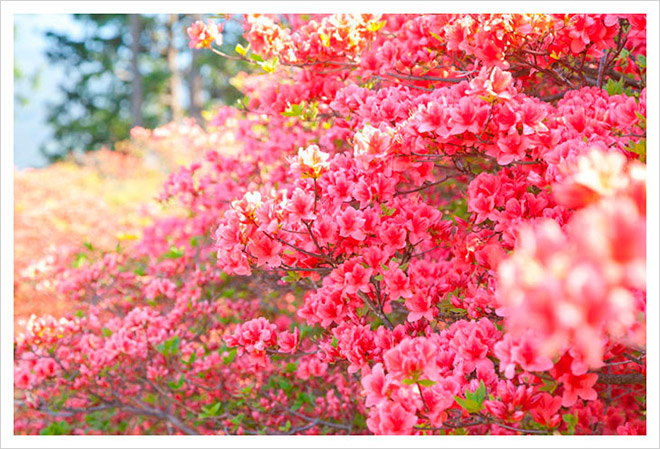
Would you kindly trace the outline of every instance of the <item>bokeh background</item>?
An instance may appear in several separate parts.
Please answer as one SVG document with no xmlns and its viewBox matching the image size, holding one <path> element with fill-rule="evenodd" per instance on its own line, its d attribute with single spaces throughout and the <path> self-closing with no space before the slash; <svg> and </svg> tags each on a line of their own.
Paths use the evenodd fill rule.
<svg viewBox="0 0 660 449">
<path fill-rule="evenodd" d="M 193 117 L 202 124 L 202 113 L 218 104 L 233 104 L 241 95 L 230 81 L 232 75 L 248 68 L 242 62 L 216 57 L 211 52 L 194 51 L 188 47 L 186 29 L 193 21 L 213 16 L 173 14 L 20 14 L 15 16 L 15 71 L 14 161 L 18 168 L 43 167 L 64 157 L 113 146 L 116 142 L 127 139 L 132 126 L 156 127 L 186 117 Z M 223 34 L 225 48 L 233 49 L 241 35 L 241 24 L 229 20 Z"/>
<path fill-rule="evenodd" d="M 200 156 L 204 148 L 229 147 L 228 142 L 208 142 L 206 133 L 219 106 L 234 104 L 241 99 L 235 75 L 251 70 L 244 62 L 219 57 L 213 53 L 189 49 L 186 30 L 195 20 L 211 20 L 213 15 L 149 14 L 23 14 L 15 16 L 14 83 L 14 321 L 18 333 L 32 314 L 61 316 L 76 313 L 76 303 L 56 288 L 55 283 L 66 267 L 76 267 L 86 262 L 90 251 L 108 251 L 127 246 L 138 239 L 141 230 L 159 216 L 174 213 L 158 200 L 166 178 L 176 167 L 189 164 Z M 231 52 L 242 37 L 242 23 L 227 15 L 221 50 Z"/>
</svg>

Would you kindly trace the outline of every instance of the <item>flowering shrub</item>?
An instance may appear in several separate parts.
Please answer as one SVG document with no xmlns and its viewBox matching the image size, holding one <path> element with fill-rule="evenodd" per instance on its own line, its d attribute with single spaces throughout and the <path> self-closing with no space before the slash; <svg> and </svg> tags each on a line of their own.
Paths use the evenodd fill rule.
<svg viewBox="0 0 660 449">
<path fill-rule="evenodd" d="M 337 15 L 309 17 L 245 16 L 244 24 L 249 47 L 237 46 L 235 55 L 226 55 L 212 46 L 221 39 L 222 24 L 195 23 L 188 31 L 191 46 L 253 62 L 265 73 L 237 78 L 246 95 L 239 108 L 221 108 L 208 131 L 188 132 L 180 146 L 209 149 L 200 159 L 171 173 L 159 199 L 177 202 L 188 214 L 154 219 L 128 252 L 107 251 L 91 263 L 69 270 L 57 288 L 81 303 L 81 313 L 62 318 L 33 317 L 16 340 L 15 377 L 18 433 L 245 434 L 645 434 L 646 183 L 645 178 L 645 16 L 633 15 Z M 146 144 L 168 130 L 136 130 Z"/>
<path fill-rule="evenodd" d="M 66 312 L 76 312 L 76 305 L 58 291 L 58 283 L 71 269 L 93 261 L 98 254 L 117 249 L 117 244 L 124 251 L 128 251 L 141 234 L 141 229 L 161 213 L 150 200 L 157 194 L 165 179 L 165 173 L 177 165 L 195 160 L 205 151 L 205 147 L 220 142 L 221 134 L 215 135 L 212 142 L 202 142 L 206 135 L 192 121 L 161 128 L 153 132 L 137 128 L 133 130 L 133 140 L 117 144 L 117 151 L 102 150 L 87 154 L 74 160 L 62 161 L 43 169 L 28 169 L 14 172 L 15 259 L 14 263 L 15 325 L 22 330 L 30 314 L 37 310 L 59 316 Z"/>
</svg>

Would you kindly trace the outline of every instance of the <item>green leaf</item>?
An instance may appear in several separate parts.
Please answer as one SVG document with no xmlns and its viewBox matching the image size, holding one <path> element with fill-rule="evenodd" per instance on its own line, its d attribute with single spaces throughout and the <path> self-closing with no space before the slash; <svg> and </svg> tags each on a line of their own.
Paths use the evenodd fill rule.
<svg viewBox="0 0 660 449">
<path fill-rule="evenodd" d="M 185 253 L 185 247 L 177 248 L 176 246 L 172 245 L 169 252 L 164 255 L 165 258 L 171 259 L 175 259 L 183 257 Z"/>
<path fill-rule="evenodd" d="M 466 391 L 464 399 L 457 396 L 455 396 L 456 402 L 463 408 L 470 413 L 479 413 L 483 408 L 483 402 L 485 398 L 486 394 L 486 389 L 485 385 L 482 380 L 479 386 L 474 392 Z"/>
<path fill-rule="evenodd" d="M 251 54 L 250 54 L 249 58 L 258 63 L 262 62 L 264 61 L 261 55 L 253 53 Z"/>
<path fill-rule="evenodd" d="M 575 434 L 575 428 L 578 422 L 578 421 L 577 417 L 573 414 L 564 414 L 563 416 L 562 414 L 562 419 L 567 425 L 568 429 L 568 433 L 572 435 Z"/>
<path fill-rule="evenodd" d="M 417 382 L 422 386 L 429 387 L 434 385 L 438 382 L 433 381 L 429 379 L 422 379 Z"/>
<path fill-rule="evenodd" d="M 641 67 L 639 68 L 645 69 L 646 67 L 646 56 L 642 55 L 638 55 L 637 58 L 637 64 Z"/>
<path fill-rule="evenodd" d="M 270 73 L 274 72 L 278 64 L 278 59 L 279 58 L 275 57 L 270 59 L 269 60 L 259 64 L 265 72 Z"/>
<path fill-rule="evenodd" d="M 552 394 L 556 389 L 558 385 L 557 384 L 556 382 L 549 380 L 543 380 L 543 386 L 541 386 L 538 390 L 548 392 Z"/>
<path fill-rule="evenodd" d="M 369 31 L 374 32 L 379 30 L 385 26 L 387 22 L 384 20 L 382 21 L 374 22 L 370 22 L 367 28 Z"/>
<path fill-rule="evenodd" d="M 482 404 L 485 398 L 486 388 L 484 383 L 482 379 L 479 388 L 475 391 L 476 397 L 476 398 L 479 404 Z"/>
<path fill-rule="evenodd" d="M 231 421 L 234 425 L 234 431 L 238 429 L 242 422 L 245 417 L 245 414 L 241 413 L 235 417 L 231 419 Z"/>
<path fill-rule="evenodd" d="M 301 392 L 299 392 L 296 397 L 301 403 L 302 404 L 303 402 L 313 406 L 315 406 L 315 401 L 313 396 L 307 393 Z"/>
<path fill-rule="evenodd" d="M 199 236 L 193 236 L 190 241 L 190 246 L 193 247 L 197 247 L 199 244 Z"/>
<path fill-rule="evenodd" d="M 237 348 L 233 348 L 229 350 L 229 354 L 227 356 L 223 357 L 223 364 L 228 365 L 233 362 L 237 355 Z"/>
<path fill-rule="evenodd" d="M 361 414 L 360 413 L 356 413 L 353 423 L 354 428 L 359 429 L 365 429 L 367 428 L 366 421 L 365 417 Z"/>
<path fill-rule="evenodd" d="M 285 282 L 292 283 L 298 282 L 301 278 L 299 272 L 292 271 L 288 271 L 286 276 L 285 276 L 281 279 Z"/>
<path fill-rule="evenodd" d="M 168 382 L 168 384 L 170 387 L 170 388 L 174 390 L 178 390 L 183 385 L 184 381 L 185 378 L 183 374 L 181 374 L 177 382 L 175 383 L 171 381 Z"/>
<path fill-rule="evenodd" d="M 290 373 L 296 372 L 298 365 L 298 363 L 296 362 L 290 362 L 292 363 L 287 363 L 284 370 L 285 372 Z"/>
<path fill-rule="evenodd" d="M 390 208 L 383 203 L 381 203 L 381 208 L 383 215 L 388 216 L 388 217 L 393 215 L 396 211 L 396 209 L 392 208 Z"/>
<path fill-rule="evenodd" d="M 81 268 L 88 259 L 86 254 L 81 252 L 76 254 L 74 260 L 73 264 L 74 268 Z"/>
<path fill-rule="evenodd" d="M 626 148 L 630 151 L 640 156 L 640 161 L 646 163 L 646 139 L 641 139 L 640 142 L 636 143 L 631 140 L 629 144 Z"/>
<path fill-rule="evenodd" d="M 470 413 L 479 413 L 483 408 L 483 406 L 473 399 L 466 399 L 464 405 L 463 403 L 463 408 L 464 408 Z"/>
<path fill-rule="evenodd" d="M 430 35 L 437 40 L 442 42 L 443 39 L 437 34 L 433 32 L 430 32 Z"/>
<path fill-rule="evenodd" d="M 289 420 L 288 419 L 286 423 L 284 426 L 280 426 L 279 429 L 281 431 L 286 432 L 290 430 L 291 426 L 291 421 Z"/>
<path fill-rule="evenodd" d="M 316 118 L 318 114 L 318 102 L 311 102 L 305 109 L 303 113 L 303 119 L 309 121 L 314 121 Z"/>
<path fill-rule="evenodd" d="M 191 365 L 195 362 L 196 358 L 197 357 L 195 352 L 192 352 L 189 357 L 187 361 L 186 361 L 182 359 L 182 362 L 187 365 Z"/>
<path fill-rule="evenodd" d="M 111 330 L 106 327 L 102 328 L 102 333 L 105 338 L 109 337 L 114 333 Z"/>
<path fill-rule="evenodd" d="M 280 114 L 287 117 L 296 117 L 301 115 L 302 114 L 305 107 L 305 102 L 301 102 L 303 103 L 295 104 L 289 104 L 287 108 L 284 112 Z"/>
<path fill-rule="evenodd" d="M 217 416 L 221 414 L 223 407 L 222 402 L 216 402 L 216 403 L 202 407 L 202 413 L 200 413 L 199 418 L 202 419 L 213 416 Z"/>
<path fill-rule="evenodd" d="M 177 354 L 179 350 L 180 338 L 179 336 L 175 336 L 155 346 L 156 350 L 163 355 L 167 357 L 172 356 Z"/>
<path fill-rule="evenodd" d="M 605 86 L 605 90 L 607 91 L 609 95 L 618 95 L 623 93 L 624 83 L 623 77 L 617 81 L 616 82 L 611 79 L 608 79 L 608 81 Z"/>
<path fill-rule="evenodd" d="M 278 380 L 278 384 L 281 389 L 285 391 L 284 392 L 288 394 L 292 389 L 293 388 L 293 384 L 287 379 L 283 377 L 279 377 Z"/>
<path fill-rule="evenodd" d="M 249 44 L 248 47 L 245 47 L 239 43 L 240 44 L 236 44 L 235 49 L 236 53 L 242 56 L 244 56 L 246 55 L 249 48 Z"/>
<path fill-rule="evenodd" d="M 42 435 L 66 435 L 71 433 L 71 426 L 65 421 L 57 421 L 52 423 L 47 427 L 41 430 L 40 433 Z"/>
</svg>

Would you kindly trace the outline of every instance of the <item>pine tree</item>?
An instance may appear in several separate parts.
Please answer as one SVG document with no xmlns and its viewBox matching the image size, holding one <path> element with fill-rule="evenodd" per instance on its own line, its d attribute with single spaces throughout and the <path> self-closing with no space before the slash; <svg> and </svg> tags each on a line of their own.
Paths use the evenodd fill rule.
<svg viewBox="0 0 660 449">
<path fill-rule="evenodd" d="M 53 130 L 53 138 L 41 147 L 41 152 L 53 161 L 75 151 L 86 152 L 116 143 L 129 137 L 131 127 L 138 125 L 153 128 L 173 120 L 179 120 L 185 113 L 201 121 L 201 110 L 220 102 L 232 104 L 242 95 L 228 82 L 233 74 L 250 68 L 241 61 L 228 61 L 211 57 L 205 52 L 196 52 L 187 47 L 186 28 L 201 17 L 190 15 L 177 15 L 75 14 L 74 19 L 83 25 L 84 32 L 80 36 L 69 33 L 47 32 L 51 44 L 46 54 L 49 63 L 64 66 L 69 77 L 60 84 L 61 97 L 59 102 L 49 105 L 48 121 Z M 226 27 L 225 50 L 232 51 L 241 31 L 240 27 Z"/>
</svg>

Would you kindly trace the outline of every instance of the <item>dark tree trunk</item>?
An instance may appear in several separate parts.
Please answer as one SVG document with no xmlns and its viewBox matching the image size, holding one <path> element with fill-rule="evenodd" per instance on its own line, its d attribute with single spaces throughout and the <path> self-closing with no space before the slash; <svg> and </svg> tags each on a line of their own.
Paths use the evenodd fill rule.
<svg viewBox="0 0 660 449">
<path fill-rule="evenodd" d="M 190 108 L 189 112 L 190 116 L 194 118 L 198 124 L 202 124 L 201 110 L 202 112 L 202 88 L 203 90 L 202 80 L 199 67 L 199 55 L 198 51 L 192 50 L 192 54 L 191 63 L 188 75 L 188 87 L 190 104 Z M 192 21 L 201 20 L 202 16 L 198 14 L 195 14 L 191 15 Z"/>
<path fill-rule="evenodd" d="M 132 56 L 131 61 L 132 80 L 131 105 L 132 122 L 134 126 L 143 126 L 143 120 L 142 107 L 143 101 L 143 94 L 142 77 L 139 68 L 139 56 L 141 51 L 140 44 L 140 37 L 142 29 L 141 18 L 139 14 L 130 14 L 130 21 L 131 45 Z"/>
<path fill-rule="evenodd" d="M 190 113 L 191 117 L 195 118 L 196 122 L 201 124 L 202 120 L 201 114 L 202 108 L 202 80 L 198 64 L 198 53 L 195 51 L 192 52 L 191 64 L 189 72 L 188 86 L 190 102 Z"/>
<path fill-rule="evenodd" d="M 177 63 L 177 59 L 178 51 L 174 42 L 174 27 L 177 21 L 177 14 L 170 14 L 168 20 L 168 27 L 167 25 L 168 35 L 167 58 L 169 69 L 171 74 L 170 81 L 170 104 L 173 121 L 180 121 L 183 115 L 180 99 L 180 93 L 181 75 Z"/>
</svg>

